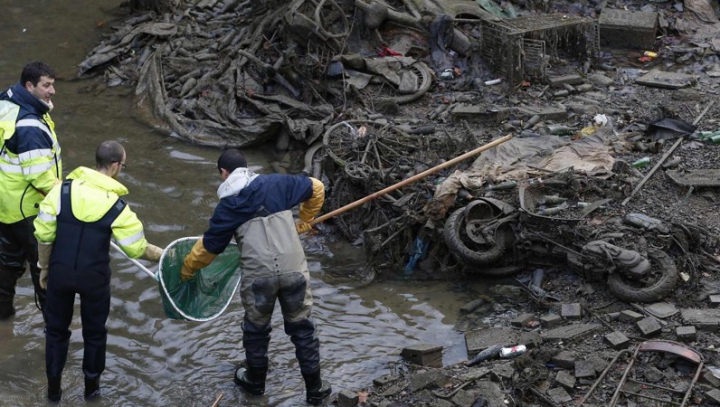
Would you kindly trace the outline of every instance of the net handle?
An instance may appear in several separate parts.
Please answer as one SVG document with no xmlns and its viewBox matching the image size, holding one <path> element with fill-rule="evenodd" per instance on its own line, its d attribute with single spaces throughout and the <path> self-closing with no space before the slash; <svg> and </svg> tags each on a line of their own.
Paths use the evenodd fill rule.
<svg viewBox="0 0 720 407">
<path fill-rule="evenodd" d="M 138 261 L 135 259 L 131 258 L 118 246 L 112 241 L 110 241 L 110 245 L 125 257 L 154 279 L 154 280 L 158 281 L 159 278 L 157 273 L 154 273 Z"/>
</svg>

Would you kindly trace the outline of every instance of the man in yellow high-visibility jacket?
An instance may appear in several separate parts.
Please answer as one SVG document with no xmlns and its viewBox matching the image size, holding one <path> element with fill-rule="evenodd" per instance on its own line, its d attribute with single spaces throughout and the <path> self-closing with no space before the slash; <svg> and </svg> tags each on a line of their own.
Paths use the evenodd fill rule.
<svg viewBox="0 0 720 407">
<path fill-rule="evenodd" d="M 33 234 L 33 220 L 37 214 L 40 201 L 62 177 L 61 151 L 54 129 L 54 124 L 49 114 L 53 106 L 51 98 L 55 94 L 54 83 L 55 74 L 52 68 L 43 62 L 36 61 L 25 65 L 19 82 L 0 94 L 0 321 L 14 315 L 15 309 L 13 304 L 16 285 L 28 263 L 34 287 L 37 305 L 42 311 L 45 301 L 45 291 L 39 285 L 40 270 L 37 266 L 37 242 Z"/>
<path fill-rule="evenodd" d="M 82 367 L 85 377 L 85 399 L 91 399 L 99 394 L 100 376 L 104 370 L 107 335 L 106 323 L 109 315 L 111 295 L 110 286 L 111 275 L 109 249 L 111 237 L 129 257 L 158 261 L 162 254 L 162 249 L 147 242 L 141 222 L 121 197 L 129 191 L 116 179 L 126 164 L 126 152 L 117 141 L 105 141 L 96 150 L 96 170 L 82 166 L 72 171 L 63 183 L 53 188 L 40 205 L 40 211 L 34 222 L 39 248 L 40 285 L 47 289 L 46 360 L 46 372 L 48 380 L 48 399 L 54 403 L 61 400 L 61 375 L 66 361 L 71 333 L 69 329 L 72 319 L 75 297 L 79 293 L 84 350 Z"/>
</svg>

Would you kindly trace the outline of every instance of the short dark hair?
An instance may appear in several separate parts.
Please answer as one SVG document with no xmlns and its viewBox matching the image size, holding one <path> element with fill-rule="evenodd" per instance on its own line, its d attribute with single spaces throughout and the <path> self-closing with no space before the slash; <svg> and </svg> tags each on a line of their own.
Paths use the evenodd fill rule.
<svg viewBox="0 0 720 407">
<path fill-rule="evenodd" d="M 247 161 L 245 156 L 243 152 L 236 148 L 231 148 L 224 151 L 220 156 L 217 163 L 218 169 L 219 171 L 224 169 L 231 173 L 238 168 L 242 168 L 247 167 Z"/>
<path fill-rule="evenodd" d="M 39 61 L 34 61 L 25 65 L 21 74 L 20 81 L 23 87 L 29 80 L 36 87 L 39 81 L 42 76 L 46 76 L 52 79 L 55 79 L 56 75 L 54 70 L 50 66 L 43 62 Z"/>
<path fill-rule="evenodd" d="M 96 166 L 98 169 L 109 168 L 114 163 L 122 162 L 125 151 L 121 144 L 113 140 L 111 140 L 102 142 L 96 151 Z"/>
</svg>

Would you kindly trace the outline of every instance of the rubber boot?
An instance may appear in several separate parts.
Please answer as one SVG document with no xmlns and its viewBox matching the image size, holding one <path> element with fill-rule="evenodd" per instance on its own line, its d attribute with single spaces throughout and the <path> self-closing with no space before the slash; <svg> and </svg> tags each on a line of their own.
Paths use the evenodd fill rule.
<svg viewBox="0 0 720 407">
<path fill-rule="evenodd" d="M 325 400 L 332 393 L 332 389 L 329 383 L 321 379 L 320 369 L 316 372 L 309 374 L 303 374 L 306 387 L 306 402 L 312 405 L 321 405 Z"/>
<path fill-rule="evenodd" d="M 48 386 L 47 397 L 50 402 L 56 403 L 60 402 L 62 396 L 61 383 L 61 377 L 48 377 Z"/>
<path fill-rule="evenodd" d="M 15 315 L 15 309 L 13 305 L 13 298 L 9 299 L 0 299 L 0 320 L 4 320 L 8 319 L 14 315 Z"/>
<path fill-rule="evenodd" d="M 92 400 L 100 395 L 100 376 L 92 378 L 85 377 L 85 383 L 84 398 L 87 400 Z"/>
<path fill-rule="evenodd" d="M 248 393 L 256 396 L 263 395 L 265 391 L 265 385 L 267 373 L 267 367 L 252 367 L 248 366 L 238 368 L 235 373 L 234 380 L 235 384 L 243 388 Z"/>
</svg>

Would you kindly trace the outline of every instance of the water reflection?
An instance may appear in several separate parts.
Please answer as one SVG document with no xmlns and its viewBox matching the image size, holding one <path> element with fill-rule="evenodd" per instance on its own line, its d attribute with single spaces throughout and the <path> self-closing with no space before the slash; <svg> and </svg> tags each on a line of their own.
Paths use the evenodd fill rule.
<svg viewBox="0 0 720 407">
<path fill-rule="evenodd" d="M 115 0 L 81 3 L 62 0 L 43 2 L 43 13 L 28 13 L 11 0 L 0 0 L 0 23 L 7 38 L 0 45 L 0 54 L 14 58 L 0 60 L 0 87 L 15 83 L 25 62 L 35 59 L 46 60 L 62 74 L 56 83 L 57 92 L 53 114 L 62 145 L 67 173 L 79 165 L 94 166 L 94 148 L 105 139 L 117 139 L 125 145 L 128 156 L 128 167 L 119 180 L 131 190 L 126 199 L 145 225 L 149 241 L 163 246 L 180 237 L 202 234 L 217 200 L 215 191 L 220 182 L 215 166 L 217 150 L 187 145 L 135 121 L 130 98 L 133 89 L 120 86 L 107 89 L 99 80 L 74 81 L 75 67 L 101 38 L 116 17 L 111 12 L 119 3 Z M 290 340 L 283 331 L 279 308 L 274 315 L 270 354 L 271 364 L 266 397 L 248 399 L 231 381 L 237 363 L 243 359 L 240 324 L 243 314 L 238 298 L 220 318 L 203 324 L 165 319 L 157 283 L 122 256 L 112 252 L 112 292 L 106 370 L 102 377 L 102 397 L 95 406 L 210 406 L 219 394 L 225 395 L 221 405 L 303 406 L 304 387 Z M 323 372 L 336 391 L 369 387 L 373 378 L 389 373 L 389 365 L 399 360 L 400 349 L 420 341 L 444 346 L 444 363 L 454 363 L 466 357 L 463 335 L 452 330 L 457 306 L 473 298 L 448 283 L 379 282 L 358 289 L 356 281 L 345 278 L 363 263 L 362 251 L 339 241 L 307 240 L 316 305 L 315 316 L 320 332 Z M 3 385 L 1 406 L 45 406 L 46 386 L 42 319 L 34 304 L 28 273 L 18 283 L 17 316 L 0 324 L 0 381 Z M 68 358 L 63 377 L 63 405 L 83 405 L 82 349 L 79 307 L 77 303 Z M 277 158 L 262 150 L 249 151 L 249 161 L 259 164 L 254 170 L 266 173 Z M 104 28 L 97 29 L 98 21 L 106 21 Z"/>
</svg>

